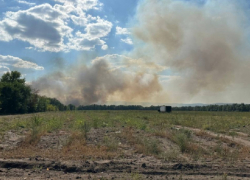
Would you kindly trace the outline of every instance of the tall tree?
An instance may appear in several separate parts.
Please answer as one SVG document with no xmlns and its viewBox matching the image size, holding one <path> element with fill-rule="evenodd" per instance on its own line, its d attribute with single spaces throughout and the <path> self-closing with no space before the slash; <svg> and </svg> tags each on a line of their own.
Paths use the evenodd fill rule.
<svg viewBox="0 0 250 180">
<path fill-rule="evenodd" d="M 23 78 L 22 80 L 21 75 L 21 73 L 17 71 L 6 72 L 1 78 L 0 83 L 0 103 L 1 101 L 0 108 L 1 108 L 0 112 L 2 113 L 9 114 L 22 113 L 26 113 L 28 110 L 28 104 L 29 98 L 31 94 L 31 88 L 25 84 L 25 79 Z"/>
</svg>

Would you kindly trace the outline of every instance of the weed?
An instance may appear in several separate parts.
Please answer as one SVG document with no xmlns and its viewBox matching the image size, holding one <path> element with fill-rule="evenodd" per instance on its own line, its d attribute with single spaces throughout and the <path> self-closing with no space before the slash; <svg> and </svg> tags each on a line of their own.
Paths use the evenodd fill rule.
<svg viewBox="0 0 250 180">
<path fill-rule="evenodd" d="M 63 123 L 62 121 L 54 117 L 52 118 L 48 121 L 46 123 L 46 127 L 45 127 L 47 132 L 51 132 L 50 133 L 54 131 L 58 130 L 62 127 Z"/>
<path fill-rule="evenodd" d="M 41 130 L 42 119 L 37 116 L 34 116 L 31 120 L 31 132 L 30 136 L 26 139 L 27 142 L 31 144 L 34 143 L 34 144 L 38 142 L 40 138 L 42 129 Z"/>
<path fill-rule="evenodd" d="M 142 175 L 138 173 L 131 173 L 131 176 L 132 180 L 143 180 L 144 179 Z"/>
<path fill-rule="evenodd" d="M 181 180 L 183 180 L 182 175 L 183 174 L 181 174 L 178 179 Z"/>
<path fill-rule="evenodd" d="M 232 131 L 231 130 L 228 134 L 228 135 L 233 137 L 233 138 L 238 135 L 236 132 Z"/>
<path fill-rule="evenodd" d="M 164 160 L 165 161 L 170 161 L 177 160 L 179 156 L 179 152 L 173 149 L 173 150 L 166 151 L 160 154 L 160 158 Z"/>
<path fill-rule="evenodd" d="M 180 130 L 182 131 L 176 131 L 176 132 L 173 137 L 173 141 L 179 146 L 181 152 L 184 153 L 182 152 L 187 152 L 188 150 L 189 145 L 190 141 L 191 134 L 190 132 L 185 130 Z"/>
<path fill-rule="evenodd" d="M 82 135 L 86 140 L 87 138 L 87 133 L 89 132 L 90 128 L 89 124 L 85 121 L 81 120 L 77 120 L 75 123 L 75 129 L 80 131 Z"/>
<path fill-rule="evenodd" d="M 225 172 L 222 176 L 222 180 L 227 180 L 228 178 L 227 179 L 228 176 Z"/>
<path fill-rule="evenodd" d="M 151 138 L 144 138 L 143 143 L 144 149 L 145 147 L 146 154 L 160 155 L 159 154 L 163 151 L 160 149 L 159 142 L 159 141 L 155 139 Z"/>
<path fill-rule="evenodd" d="M 118 149 L 118 145 L 119 143 L 115 137 L 110 137 L 106 136 L 103 138 L 104 144 L 108 149 L 110 151 L 116 151 Z"/>
<path fill-rule="evenodd" d="M 99 122 L 97 118 L 94 118 L 93 121 L 93 126 L 96 130 L 98 127 Z"/>
</svg>

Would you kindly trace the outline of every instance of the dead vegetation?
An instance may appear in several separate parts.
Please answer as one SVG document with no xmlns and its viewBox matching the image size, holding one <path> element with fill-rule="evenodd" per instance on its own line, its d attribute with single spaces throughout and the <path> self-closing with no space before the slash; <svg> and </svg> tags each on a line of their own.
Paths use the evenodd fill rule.
<svg viewBox="0 0 250 180">
<path fill-rule="evenodd" d="M 33 116 L 28 115 L 18 116 L 9 120 L 8 117 L 0 118 L 0 128 L 2 131 L 2 137 L 0 141 L 0 158 L 11 159 L 49 160 L 58 161 L 116 160 L 131 161 L 137 160 L 144 164 L 153 163 L 164 163 L 177 162 L 181 163 L 200 162 L 211 162 L 235 163 L 242 162 L 250 157 L 250 147 L 241 143 L 247 141 L 247 137 L 243 137 L 238 129 L 236 134 L 232 125 L 231 133 L 219 133 L 224 131 L 226 127 L 218 126 L 216 130 L 213 123 L 219 123 L 216 121 L 212 121 L 212 116 L 223 120 L 227 117 L 224 113 L 219 113 L 215 116 L 208 113 L 196 113 L 198 114 L 176 112 L 169 114 L 162 114 L 152 111 L 78 111 L 75 112 L 64 112 L 37 114 Z M 247 123 L 246 113 L 239 114 L 235 115 L 235 121 Z M 199 123 L 193 123 L 199 117 L 204 124 Z M 238 142 L 238 138 L 243 138 L 242 142 Z M 234 122 L 229 122 L 229 124 L 234 124 Z M 145 167 L 148 165 L 139 165 Z M 231 117 L 229 121 L 233 121 Z M 206 123 L 206 128 L 203 127 Z"/>
</svg>

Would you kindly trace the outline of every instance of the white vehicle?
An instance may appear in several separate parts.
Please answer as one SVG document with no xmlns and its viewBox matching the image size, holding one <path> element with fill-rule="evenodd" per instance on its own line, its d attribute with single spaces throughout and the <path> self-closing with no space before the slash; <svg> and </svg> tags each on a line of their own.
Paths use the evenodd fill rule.
<svg viewBox="0 0 250 180">
<path fill-rule="evenodd" d="M 157 111 L 160 112 L 168 112 L 168 113 L 172 112 L 172 107 L 170 106 L 161 106 L 159 110 Z"/>
</svg>

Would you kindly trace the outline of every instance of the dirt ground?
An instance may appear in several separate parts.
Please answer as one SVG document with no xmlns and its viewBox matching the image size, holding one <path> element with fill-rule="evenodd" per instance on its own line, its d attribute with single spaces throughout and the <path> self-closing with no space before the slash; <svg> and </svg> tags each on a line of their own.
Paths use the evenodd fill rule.
<svg viewBox="0 0 250 180">
<path fill-rule="evenodd" d="M 250 175 L 249 162 L 245 162 L 240 165 L 240 163 L 233 165 L 226 165 L 218 163 L 205 162 L 201 163 L 184 164 L 180 163 L 158 163 L 147 161 L 142 159 L 137 161 L 133 159 L 121 160 L 108 160 L 98 161 L 72 162 L 68 161 L 64 162 L 60 162 L 39 160 L 6 160 L 0 159 L 0 179 L 224 179 L 249 179 Z"/>
<path fill-rule="evenodd" d="M 30 133 L 25 129 L 17 131 L 13 130 L 6 132 L 0 140 L 0 180 L 11 179 L 15 180 L 24 179 L 121 179 L 183 179 L 187 180 L 192 179 L 223 179 L 221 180 L 232 179 L 236 180 L 245 179 L 250 179 L 250 160 L 247 155 L 242 158 L 225 158 L 216 155 L 221 151 L 212 152 L 213 156 L 205 154 L 207 158 L 194 158 L 199 151 L 195 151 L 195 153 L 191 155 L 187 153 L 176 153 L 179 147 L 175 143 L 165 136 L 153 136 L 157 141 L 162 151 L 166 153 L 164 157 L 159 157 L 149 154 L 141 152 L 134 143 L 133 137 L 135 137 L 139 139 L 148 136 L 143 130 L 128 131 L 126 128 L 109 128 L 105 127 L 97 129 L 91 128 L 86 135 L 86 146 L 92 147 L 100 147 L 104 144 L 109 149 L 110 155 L 105 154 L 100 157 L 92 157 L 89 151 L 90 155 L 83 158 L 72 154 L 75 158 L 61 158 L 61 151 L 64 151 L 64 147 L 68 142 L 71 135 L 69 132 L 61 130 L 56 132 L 47 133 L 42 135 L 30 155 L 28 153 L 21 155 L 24 148 L 22 144 Z M 217 148 L 219 140 L 221 142 L 220 147 L 228 150 L 226 156 L 231 155 L 238 149 L 249 148 L 250 142 L 247 135 L 243 134 L 239 134 L 236 138 L 198 129 L 177 126 L 173 129 L 177 131 L 181 128 L 187 129 L 192 132 L 192 138 L 193 146 L 198 147 L 205 152 L 209 149 L 211 151 Z M 53 156 L 47 153 L 54 152 Z M 135 136 L 130 136 L 132 132 Z M 79 151 L 74 152 L 79 154 Z M 114 153 L 112 154 L 114 148 Z"/>
</svg>

